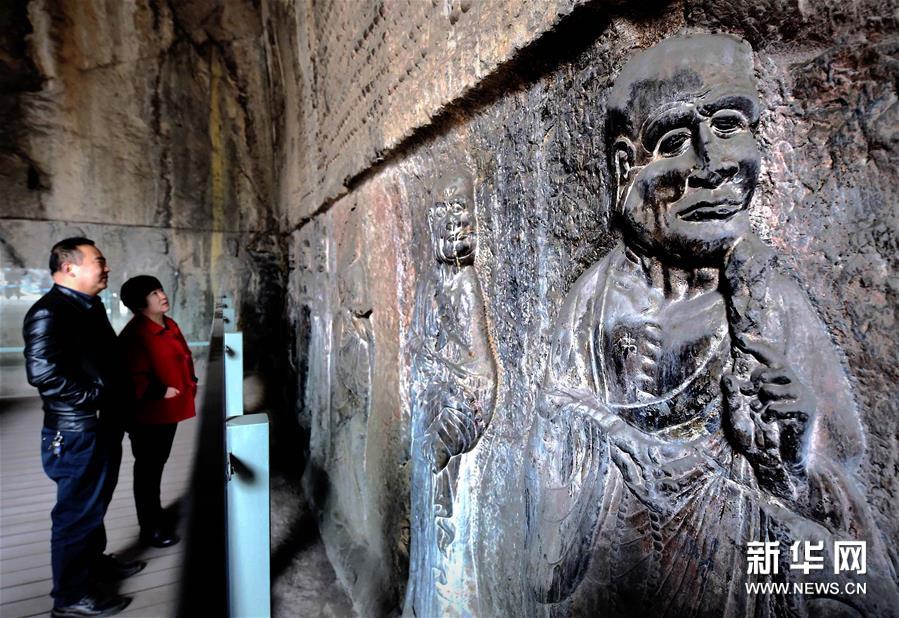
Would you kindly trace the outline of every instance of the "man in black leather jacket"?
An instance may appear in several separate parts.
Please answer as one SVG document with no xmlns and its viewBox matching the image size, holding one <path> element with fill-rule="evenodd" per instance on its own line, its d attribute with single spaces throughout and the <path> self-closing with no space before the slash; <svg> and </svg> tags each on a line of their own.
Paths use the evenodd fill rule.
<svg viewBox="0 0 899 618">
<path fill-rule="evenodd" d="M 107 287 L 109 269 L 104 256 L 90 239 L 69 238 L 54 245 L 49 261 L 54 285 L 26 314 L 23 331 L 28 382 L 39 390 L 43 402 L 44 418 L 41 447 L 42 464 L 46 473 L 57 485 L 57 502 L 52 512 L 51 550 L 53 578 L 54 617 L 87 616 L 108 616 L 123 610 L 132 599 L 123 596 L 97 594 L 90 588 L 99 580 L 120 579 L 140 571 L 146 563 L 124 563 L 103 554 L 107 540 L 103 520 L 117 481 L 122 452 L 121 445 L 127 403 L 122 361 L 117 346 L 117 340 L 98 294 Z"/>
</svg>

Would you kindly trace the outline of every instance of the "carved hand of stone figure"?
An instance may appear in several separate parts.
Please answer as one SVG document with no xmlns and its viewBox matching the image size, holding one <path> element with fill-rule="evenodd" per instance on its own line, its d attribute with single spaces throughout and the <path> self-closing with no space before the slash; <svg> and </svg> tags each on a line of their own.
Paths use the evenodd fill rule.
<svg viewBox="0 0 899 618">
<path fill-rule="evenodd" d="M 795 482 L 804 474 L 808 444 L 808 430 L 812 425 L 816 408 L 814 395 L 799 379 L 780 353 L 764 342 L 751 340 L 745 336 L 735 344 L 759 362 L 759 366 L 753 370 L 749 380 L 742 380 L 732 373 L 724 376 L 723 383 L 730 427 L 737 446 L 746 456 L 756 469 L 760 482 L 783 497 L 795 498 L 799 488 Z"/>
<path fill-rule="evenodd" d="M 658 445 L 647 439 L 642 433 L 616 417 L 619 422 L 614 423 L 604 431 L 609 445 L 609 456 L 621 472 L 622 477 L 630 489 L 646 504 L 652 506 L 653 502 L 651 492 L 653 472 L 658 468 L 651 468 L 647 463 L 660 461 L 654 456 Z"/>
<path fill-rule="evenodd" d="M 609 455 L 622 471 L 622 475 L 628 483 L 639 489 L 645 489 L 648 479 L 647 475 L 650 471 L 641 462 L 651 461 L 650 453 L 653 445 L 643 434 L 631 426 L 591 395 L 583 392 L 577 405 L 560 406 L 562 415 L 582 416 L 593 424 L 598 436 L 604 437 L 609 447 Z"/>
<path fill-rule="evenodd" d="M 431 463 L 433 473 L 441 471 L 446 467 L 451 457 L 470 450 L 480 435 L 476 400 L 472 397 L 467 397 L 461 392 L 445 394 L 439 412 L 426 430 L 424 443 L 425 455 Z"/>
<path fill-rule="evenodd" d="M 625 421 L 619 414 L 601 401 L 594 393 L 559 386 L 553 393 L 544 392 L 538 404 L 539 413 L 552 423 L 586 422 L 592 426 L 590 434 L 600 439 L 629 489 L 647 506 L 660 513 L 666 510 L 653 499 L 653 493 L 661 486 L 673 493 L 678 493 L 683 485 L 689 483 L 703 468 L 699 465 L 705 458 L 693 446 L 680 444 L 656 438 Z M 685 474 L 686 468 L 692 471 Z"/>
<path fill-rule="evenodd" d="M 802 498 L 809 436 L 816 414 L 815 396 L 796 374 L 804 367 L 792 365 L 773 340 L 763 335 L 771 319 L 770 296 L 776 272 L 774 252 L 753 234 L 747 234 L 743 241 L 737 244 L 727 258 L 724 270 L 724 285 L 727 292 L 728 317 L 736 362 L 734 372 L 722 377 L 722 386 L 725 396 L 726 418 L 735 447 L 745 454 L 752 465 L 760 484 L 781 497 L 797 500 Z M 801 358 L 803 363 L 815 363 L 815 358 Z"/>
</svg>

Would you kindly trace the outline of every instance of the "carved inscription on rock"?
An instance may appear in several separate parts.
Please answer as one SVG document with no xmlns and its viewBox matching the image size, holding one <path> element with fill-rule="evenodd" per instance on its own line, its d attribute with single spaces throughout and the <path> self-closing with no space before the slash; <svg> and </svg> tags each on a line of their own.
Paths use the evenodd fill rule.
<svg viewBox="0 0 899 618">
<path fill-rule="evenodd" d="M 449 172 L 436 186 L 434 203 L 428 213 L 433 262 L 424 266 L 416 295 L 409 347 L 413 354 L 410 396 L 412 415 L 412 530 L 410 575 L 405 613 L 417 616 L 470 615 L 478 592 L 471 574 L 471 496 L 475 488 L 471 486 L 472 452 L 492 419 L 496 384 L 496 367 L 489 343 L 482 291 L 474 266 L 477 238 L 471 179 L 466 172 L 458 170 Z"/>
<path fill-rule="evenodd" d="M 773 252 L 751 232 L 748 211 L 757 183 L 761 159 L 754 133 L 761 107 L 754 80 L 752 51 L 744 41 L 726 35 L 688 35 L 669 38 L 631 58 L 609 94 L 607 137 L 615 216 L 624 240 L 580 277 L 568 294 L 558 318 L 530 442 L 527 475 L 527 582 L 536 600 L 561 614 L 664 615 L 817 615 L 836 612 L 882 615 L 898 607 L 893 572 L 855 476 L 866 443 L 850 386 L 830 337 L 799 285 L 783 273 Z M 750 594 L 744 584 L 755 581 L 867 583 L 866 595 Z M 835 541 L 867 542 L 867 574 L 833 574 Z M 780 542 L 781 562 L 772 574 L 749 573 L 746 549 L 751 542 Z M 821 543 L 824 568 L 806 573 L 789 568 L 789 548 L 795 541 Z"/>
</svg>

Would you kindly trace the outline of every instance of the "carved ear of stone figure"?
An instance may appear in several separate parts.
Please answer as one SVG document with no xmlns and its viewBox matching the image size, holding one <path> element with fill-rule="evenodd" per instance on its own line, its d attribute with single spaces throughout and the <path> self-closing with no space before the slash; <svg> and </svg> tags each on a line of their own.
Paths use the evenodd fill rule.
<svg viewBox="0 0 899 618">
<path fill-rule="evenodd" d="M 622 208 L 626 200 L 626 193 L 633 185 L 631 171 L 635 169 L 636 161 L 636 149 L 631 140 L 626 137 L 622 136 L 616 139 L 612 149 L 610 160 L 612 164 L 612 176 L 614 180 L 615 192 L 613 198 L 613 209 L 618 215 L 622 214 Z"/>
<path fill-rule="evenodd" d="M 536 599 L 547 604 L 566 600 L 565 609 L 576 615 L 650 613 L 673 615 L 814 615 L 825 609 L 817 600 L 794 594 L 759 598 L 747 592 L 745 583 L 770 580 L 771 571 L 755 571 L 744 550 L 753 542 L 820 543 L 824 563 L 833 563 L 837 542 L 867 542 L 868 574 L 841 574 L 841 583 L 867 581 L 869 594 L 820 600 L 877 616 L 899 602 L 882 541 L 854 476 L 865 442 L 849 383 L 826 329 L 795 282 L 780 272 L 773 252 L 751 233 L 747 211 L 756 187 L 761 157 L 753 133 L 760 111 L 753 76 L 752 51 L 745 42 L 728 35 L 689 35 L 669 38 L 637 54 L 624 66 L 608 98 L 607 148 L 622 243 L 584 273 L 573 286 L 560 310 L 531 437 L 527 485 L 529 579 Z M 830 582 L 832 574 L 805 571 L 801 582 Z"/>
</svg>

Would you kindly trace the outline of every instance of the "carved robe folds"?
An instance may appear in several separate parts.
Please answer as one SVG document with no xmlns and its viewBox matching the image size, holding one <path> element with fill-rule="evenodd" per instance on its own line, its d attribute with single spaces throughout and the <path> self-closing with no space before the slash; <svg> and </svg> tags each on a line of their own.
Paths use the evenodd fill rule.
<svg viewBox="0 0 899 618">
<path fill-rule="evenodd" d="M 440 263 L 431 277 L 418 290 L 410 345 L 414 351 L 411 394 L 412 408 L 412 533 L 410 574 L 405 614 L 421 617 L 476 614 L 477 592 L 473 556 L 472 503 L 476 489 L 474 459 L 469 453 L 476 445 L 492 417 L 496 372 L 487 337 L 482 296 L 474 268 L 470 266 L 459 267 Z"/>
<path fill-rule="evenodd" d="M 753 302 L 766 309 L 753 322 L 817 396 L 817 412 L 803 478 L 805 489 L 791 498 L 777 495 L 757 479 L 756 471 L 730 438 L 722 379 L 726 372 L 745 370 L 746 359 L 733 350 L 726 303 L 740 302 L 715 292 L 683 313 L 683 319 L 662 319 L 665 300 L 654 294 L 647 265 L 622 245 L 588 270 L 575 284 L 561 311 L 530 445 L 531 457 L 527 481 L 529 581 L 539 602 L 556 604 L 553 613 L 580 615 L 627 615 L 638 610 L 650 615 L 811 615 L 828 608 L 852 613 L 845 601 L 877 615 L 896 597 L 881 541 L 852 478 L 863 447 L 861 430 L 849 387 L 835 351 L 821 323 L 796 285 L 772 270 L 756 282 Z M 868 541 L 868 573 L 854 579 L 868 584 L 868 595 L 836 599 L 746 593 L 747 581 L 847 582 L 854 576 L 832 574 L 834 540 Z M 768 577 L 747 574 L 747 544 L 751 541 L 780 541 L 779 573 Z M 790 544 L 794 541 L 824 542 L 824 569 L 805 574 L 789 569 Z"/>
</svg>

